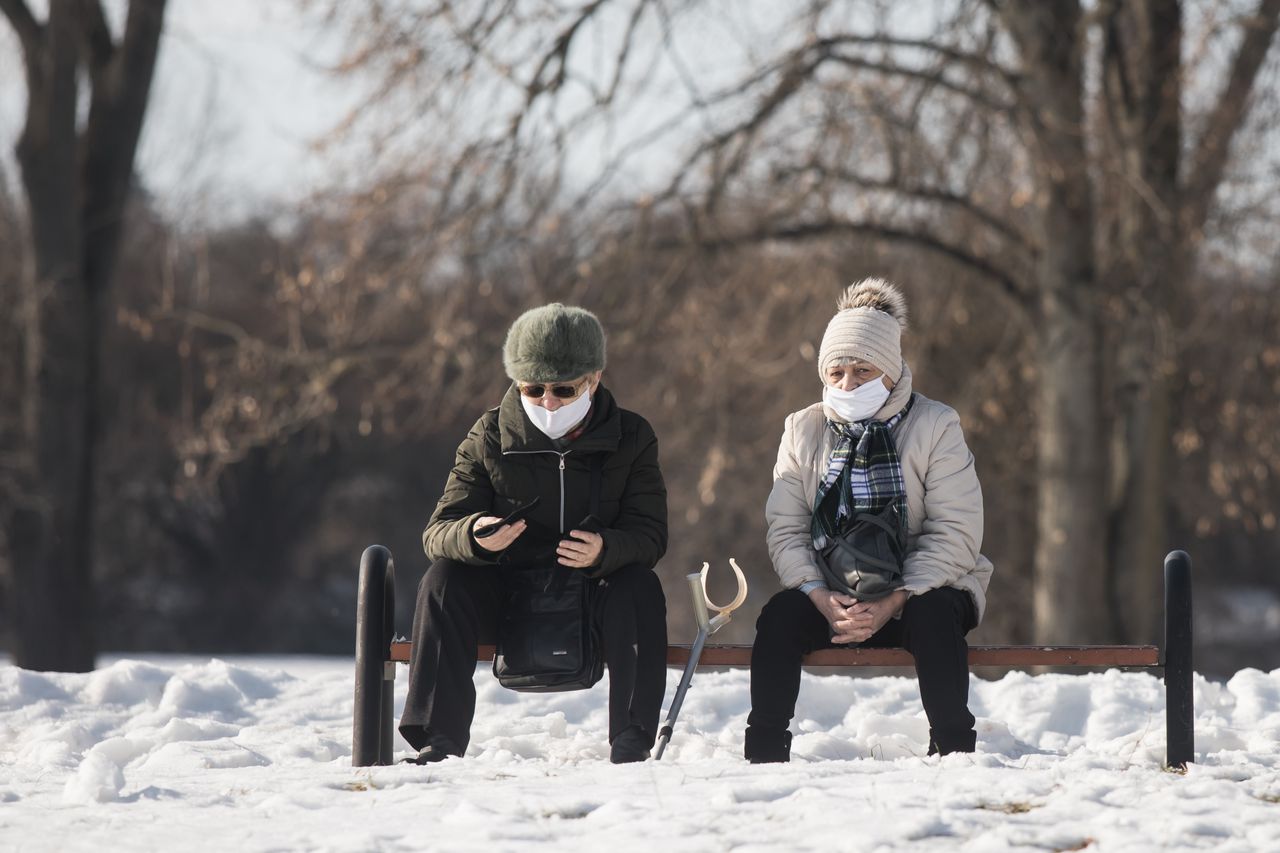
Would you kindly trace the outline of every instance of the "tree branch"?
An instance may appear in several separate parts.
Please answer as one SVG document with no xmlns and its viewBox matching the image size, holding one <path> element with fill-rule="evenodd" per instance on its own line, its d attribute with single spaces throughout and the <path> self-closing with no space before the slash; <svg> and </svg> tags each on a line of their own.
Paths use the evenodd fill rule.
<svg viewBox="0 0 1280 853">
<path fill-rule="evenodd" d="M 612 105 L 623 81 L 623 77 L 628 61 L 635 46 L 635 36 L 648 5 L 648 0 L 640 0 L 633 9 L 621 41 L 621 45 L 613 62 L 614 71 L 611 80 L 603 92 L 595 91 L 594 95 L 597 106 Z"/>
<path fill-rule="evenodd" d="M 976 273 L 996 285 L 1023 310 L 1030 314 L 1034 311 L 1034 303 L 1030 293 L 1014 278 L 988 260 L 929 233 L 875 223 L 863 223 L 833 219 L 821 221 L 784 225 L 765 224 L 753 230 L 734 235 L 700 238 L 694 244 L 699 248 L 710 250 L 725 249 L 771 241 L 801 241 L 819 237 L 844 234 L 855 234 L 893 242 L 907 243 L 947 258 Z M 688 241 L 667 241 L 659 243 L 659 248 L 668 249 L 688 245 Z"/>
<path fill-rule="evenodd" d="M 1079 0 L 1059 0 L 1047 3 L 1024 3 L 1007 0 L 984 0 L 1005 24 L 1021 54 L 1023 74 L 1018 78 L 1022 101 L 1036 106 L 1027 113 L 1033 130 L 1043 144 L 1055 137 L 1080 137 L 1083 131 L 1082 97 L 1084 58 L 1084 35 L 1081 24 L 1083 14 Z M 1048 144 L 1047 151 L 1056 147 Z"/>
<path fill-rule="evenodd" d="M 713 208 L 727 181 L 743 165 L 748 140 L 754 136 L 761 126 L 801 89 L 801 84 L 808 79 L 827 57 L 821 50 L 816 57 L 807 57 L 808 49 L 803 48 L 789 54 L 785 60 L 753 74 L 733 90 L 717 94 L 713 100 L 721 101 L 749 91 L 773 73 L 781 73 L 780 79 L 760 99 L 750 114 L 732 126 L 715 134 L 695 147 L 684 159 L 668 187 L 658 195 L 658 200 L 677 198 L 686 177 L 694 171 L 695 163 L 709 154 L 714 160 L 711 170 L 714 176 L 713 185 L 704 205 L 709 210 Z M 736 139 L 744 140 L 729 158 L 727 163 L 721 163 L 720 154 Z"/>
<path fill-rule="evenodd" d="M 28 65 L 36 61 L 43 38 L 43 27 L 37 20 L 24 0 L 0 0 L 0 11 L 9 21 L 16 33 L 22 46 Z"/>
<path fill-rule="evenodd" d="M 754 114 L 729 134 L 714 142 L 711 149 L 717 161 L 723 144 L 738 136 L 742 140 L 725 165 L 716 162 L 713 167 L 716 178 L 707 197 L 706 206 L 708 210 L 714 209 L 729 179 L 739 172 L 745 164 L 750 141 L 764 124 L 788 101 L 798 92 L 822 61 L 821 52 L 818 58 L 789 67 L 777 83 L 760 102 Z"/>
<path fill-rule="evenodd" d="M 83 26 L 86 43 L 95 73 L 108 66 L 115 53 L 115 46 L 100 0 L 82 0 Z"/>
<path fill-rule="evenodd" d="M 927 51 L 957 64 L 963 65 L 982 72 L 993 74 L 1015 90 L 1020 74 L 1003 66 L 987 57 L 971 53 L 946 45 L 924 40 L 897 38 L 884 35 L 862 35 L 844 34 L 821 39 L 814 43 L 815 47 L 834 47 L 846 44 L 883 46 Z"/>
<path fill-rule="evenodd" d="M 525 87 L 525 107 L 519 114 L 520 118 L 512 126 L 512 137 L 519 129 L 520 123 L 533 104 L 543 93 L 556 93 L 565 82 L 569 51 L 578 32 L 608 0 L 592 0 L 557 36 L 550 51 L 544 54 Z M 555 68 L 550 80 L 543 80 L 549 69 Z"/>
<path fill-rule="evenodd" d="M 1194 154 L 1183 190 L 1182 218 L 1184 233 L 1194 239 L 1202 232 L 1211 202 L 1224 173 L 1232 140 L 1243 123 L 1256 79 L 1280 24 L 1280 0 L 1261 0 L 1256 13 L 1243 22 L 1244 34 L 1233 61 L 1228 81 L 1220 98 L 1205 123 L 1205 129 Z"/>
<path fill-rule="evenodd" d="M 1029 238 L 1010 223 L 966 196 L 939 188 L 913 184 L 900 178 L 878 179 L 856 174 L 851 170 L 814 164 L 800 169 L 779 171 L 778 177 L 786 178 L 805 173 L 817 174 L 821 178 L 829 178 L 866 189 L 890 192 L 909 198 L 935 203 L 962 211 L 993 230 L 1033 257 L 1039 250 Z"/>
<path fill-rule="evenodd" d="M 120 47 L 121 59 L 119 84 L 130 91 L 136 90 L 144 94 L 141 106 L 145 107 L 146 101 L 145 95 L 149 92 L 159 46 L 159 41 L 163 26 L 167 0 L 131 0 Z M 138 110 L 136 120 L 140 126 L 142 110 Z"/>
<path fill-rule="evenodd" d="M 1001 101 L 979 90 L 971 88 L 947 79 L 942 71 L 935 72 L 875 61 L 839 53 L 834 53 L 829 57 L 834 61 L 848 67 L 866 70 L 883 75 L 904 77 L 923 81 L 963 96 L 991 110 L 1004 113 L 1011 112 L 1017 107 L 1013 101 Z"/>
<path fill-rule="evenodd" d="M 85 247 L 82 269 L 90 288 L 103 287 L 113 273 L 119 248 L 119 236 L 132 176 L 136 152 L 150 93 L 163 25 L 166 0 L 132 0 L 129 5 L 124 35 L 117 53 L 105 67 L 96 64 L 80 170 Z"/>
</svg>

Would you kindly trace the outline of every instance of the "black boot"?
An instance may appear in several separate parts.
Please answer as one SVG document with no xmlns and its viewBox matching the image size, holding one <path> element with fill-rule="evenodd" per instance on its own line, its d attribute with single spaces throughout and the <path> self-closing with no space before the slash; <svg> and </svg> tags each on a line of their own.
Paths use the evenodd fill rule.
<svg viewBox="0 0 1280 853">
<path fill-rule="evenodd" d="M 945 755 L 955 752 L 972 753 L 976 751 L 976 732 L 972 729 L 949 732 L 930 730 L 930 740 L 928 755 L 938 754 Z"/>
<path fill-rule="evenodd" d="M 758 726 L 749 726 L 745 731 L 744 756 L 750 763 L 789 763 L 792 734 L 788 729 L 765 729 Z"/>
<path fill-rule="evenodd" d="M 463 752 L 452 740 L 442 735 L 434 734 L 429 737 L 427 745 L 421 749 L 416 757 L 405 759 L 403 763 L 425 764 L 436 763 L 451 757 L 461 757 Z"/>
<path fill-rule="evenodd" d="M 650 757 L 650 749 L 654 741 L 641 727 L 633 724 L 622 731 L 611 744 L 610 761 L 614 764 L 630 763 L 644 761 Z"/>
</svg>

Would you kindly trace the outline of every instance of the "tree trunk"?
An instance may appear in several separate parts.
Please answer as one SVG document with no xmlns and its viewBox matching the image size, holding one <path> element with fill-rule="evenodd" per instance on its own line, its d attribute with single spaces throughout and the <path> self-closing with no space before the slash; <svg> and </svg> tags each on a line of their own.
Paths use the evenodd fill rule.
<svg viewBox="0 0 1280 853">
<path fill-rule="evenodd" d="M 1072 254 L 1065 244 L 1089 240 L 1087 220 L 1067 224 L 1061 217 L 1049 217 L 1064 223 L 1056 233 L 1064 246 L 1049 252 L 1043 273 L 1042 326 L 1037 351 L 1039 364 L 1037 437 L 1039 494 L 1034 572 L 1034 620 L 1037 643 L 1101 642 L 1110 639 L 1106 607 L 1104 470 L 1105 454 L 1100 406 L 1099 326 L 1087 254 Z"/>
<path fill-rule="evenodd" d="M 1114 337 L 1107 348 L 1112 355 L 1107 386 L 1112 395 L 1110 527 L 1108 537 L 1109 590 L 1114 637 L 1131 642 L 1158 642 L 1163 606 L 1161 559 L 1170 546 L 1167 537 L 1169 447 L 1171 443 L 1170 375 L 1172 358 L 1170 315 L 1192 257 L 1180 254 L 1183 243 L 1178 232 L 1178 175 L 1181 146 L 1181 11 L 1179 0 L 1154 0 L 1144 4 L 1116 4 L 1109 9 L 1104 26 L 1102 116 L 1103 161 L 1096 171 L 1103 176 L 1102 206 L 1112 238 L 1100 251 L 1098 262 L 1113 298 Z"/>
<path fill-rule="evenodd" d="M 1101 386 L 1101 325 L 1094 258 L 1094 203 L 1090 179 L 1083 100 L 1085 25 L 1079 3 L 1056 2 L 996 5 L 1018 45 L 1026 73 L 1019 85 L 1024 131 L 1035 154 L 1041 254 L 1038 263 L 1040 337 L 1037 343 L 1037 403 L 1038 497 L 1033 609 L 1036 642 L 1073 643 L 1108 640 L 1106 606 L 1106 507 L 1104 501 L 1105 452 Z"/>
<path fill-rule="evenodd" d="M 33 315 L 27 326 L 26 417 L 22 474 L 30 501 L 10 514 L 8 536 L 13 573 L 13 656 L 19 667 L 42 670 L 87 671 L 94 667 L 96 650 L 92 608 L 95 448 L 100 429 L 100 344 L 130 181 L 162 28 L 165 0 L 135 0 L 130 4 L 123 39 L 115 45 L 96 1 L 50 0 L 48 22 L 39 26 L 23 3 L 4 7 L 22 42 L 28 87 L 27 120 L 17 150 L 30 216 L 36 274 Z M 81 68 L 89 69 L 89 120 L 83 136 L 78 132 Z"/>
<path fill-rule="evenodd" d="M 1163 605 L 1162 557 L 1174 545 L 1168 541 L 1168 471 L 1170 463 L 1171 419 L 1170 382 L 1163 365 L 1145 363 L 1120 372 L 1127 375 L 1119 395 L 1114 441 L 1116 452 L 1112 455 L 1118 489 L 1111 518 L 1110 551 L 1107 557 L 1112 579 L 1110 586 L 1111 606 L 1117 641 L 1155 643 L 1161 640 Z"/>
<path fill-rule="evenodd" d="M 11 514 L 9 537 L 13 576 L 13 657 L 24 668 L 84 671 L 94 668 L 93 624 L 90 605 L 91 461 L 85 427 L 92 416 L 93 311 L 80 272 L 79 194 L 76 178 L 76 113 L 79 32 L 69 5 L 53 4 L 41 55 L 28 58 L 29 102 L 27 120 L 17 151 L 30 213 L 36 271 L 33 318 L 25 333 L 37 339 L 26 351 L 35 362 L 25 372 L 35 386 L 23 389 L 29 400 L 24 473 L 27 491 L 35 499 Z"/>
<path fill-rule="evenodd" d="M 95 651 L 91 592 L 92 464 L 86 427 L 92 417 L 90 404 L 91 312 L 86 292 L 77 283 L 38 281 L 43 292 L 38 333 L 43 340 L 65 342 L 56 352 L 44 348 L 36 374 L 36 435 L 28 437 L 27 448 L 35 464 L 29 492 L 38 498 L 30 505 L 16 509 L 10 521 L 9 541 L 13 575 L 13 660 L 18 666 L 36 670 L 89 671 L 94 667 Z"/>
<path fill-rule="evenodd" d="M 1280 27 L 1280 0 L 1259 0 L 1253 14 L 1241 17 L 1242 32 L 1223 87 L 1195 146 L 1186 145 L 1182 130 L 1181 5 L 1177 0 L 1155 0 L 1145 4 L 1119 4 L 1115 18 L 1120 49 L 1108 52 L 1108 79 L 1124 70 L 1126 87 L 1109 86 L 1106 102 L 1118 107 L 1123 145 L 1140 160 L 1121 187 L 1142 187 L 1142 193 L 1130 191 L 1120 210 L 1130 220 L 1128 270 L 1120 279 L 1131 283 L 1140 324 L 1124 329 L 1118 352 L 1121 387 L 1117 403 L 1116 443 L 1125 449 L 1118 457 L 1118 493 L 1112 519 L 1111 567 L 1118 620 L 1126 640 L 1153 642 L 1161 638 L 1162 587 L 1161 560 L 1165 552 L 1179 545 L 1168 540 L 1169 469 L 1172 463 L 1172 374 L 1179 356 L 1172 331 L 1194 320 L 1186 305 L 1187 285 L 1212 204 L 1226 168 L 1232 141 L 1248 116 L 1251 94 Z"/>
</svg>

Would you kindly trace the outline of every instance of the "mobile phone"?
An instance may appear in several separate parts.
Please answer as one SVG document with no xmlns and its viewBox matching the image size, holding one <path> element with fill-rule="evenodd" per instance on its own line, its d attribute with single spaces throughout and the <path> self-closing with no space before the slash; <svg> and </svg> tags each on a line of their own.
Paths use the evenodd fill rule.
<svg viewBox="0 0 1280 853">
<path fill-rule="evenodd" d="M 595 533 L 599 533 L 604 527 L 603 523 L 594 515 L 589 514 L 579 523 L 572 529 Z"/>
<path fill-rule="evenodd" d="M 538 505 L 540 498 L 535 496 L 532 500 L 515 508 L 499 521 L 485 525 L 475 527 L 472 535 L 477 539 L 482 539 L 492 535 L 501 527 L 512 523 L 526 516 L 532 509 Z"/>
</svg>

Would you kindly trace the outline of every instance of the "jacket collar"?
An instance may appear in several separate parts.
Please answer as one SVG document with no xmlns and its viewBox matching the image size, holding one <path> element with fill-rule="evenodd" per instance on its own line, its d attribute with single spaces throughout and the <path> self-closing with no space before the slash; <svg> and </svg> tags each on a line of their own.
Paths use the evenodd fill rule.
<svg viewBox="0 0 1280 853">
<path fill-rule="evenodd" d="M 517 386 L 513 382 L 498 407 L 498 423 L 501 451 L 505 453 L 543 451 L 584 453 L 617 451 L 621 440 L 621 414 L 610 392 L 601 383 L 595 391 L 584 432 L 563 451 L 559 450 L 549 438 L 536 427 L 524 412 Z"/>
</svg>

